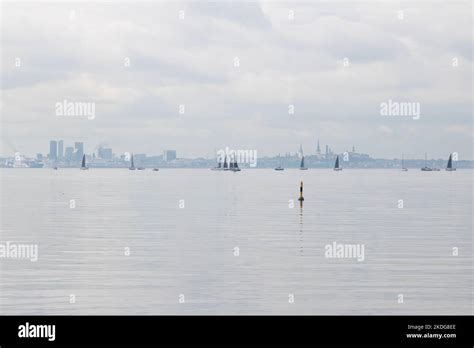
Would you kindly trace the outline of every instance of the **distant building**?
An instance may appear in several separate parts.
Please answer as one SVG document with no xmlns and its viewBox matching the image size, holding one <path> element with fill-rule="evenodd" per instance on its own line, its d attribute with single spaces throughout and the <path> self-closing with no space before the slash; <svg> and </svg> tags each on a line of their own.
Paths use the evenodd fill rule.
<svg viewBox="0 0 474 348">
<path fill-rule="evenodd" d="M 164 152 L 164 158 L 166 162 L 169 162 L 175 160 L 177 158 L 176 154 L 176 150 L 167 150 L 165 151 Z"/>
<path fill-rule="evenodd" d="M 140 165 L 144 163 L 145 162 L 147 157 L 145 153 L 136 153 L 138 154 L 134 154 L 134 158 L 135 164 L 140 164 Z"/>
<path fill-rule="evenodd" d="M 351 161 L 367 161 L 371 159 L 369 155 L 367 154 L 360 153 L 356 152 L 355 146 L 353 146 L 352 149 L 352 151 L 348 151 L 349 159 L 350 157 Z"/>
<path fill-rule="evenodd" d="M 40 161 L 43 160 L 43 154 L 39 153 L 36 154 L 36 159 Z"/>
<path fill-rule="evenodd" d="M 50 143 L 49 159 L 52 160 L 57 160 L 58 156 L 58 154 L 57 141 L 51 140 Z"/>
<path fill-rule="evenodd" d="M 59 140 L 58 143 L 58 156 L 57 156 L 59 160 L 63 159 L 64 155 L 64 144 L 63 140 Z"/>
<path fill-rule="evenodd" d="M 111 148 L 105 148 L 101 146 L 98 150 L 98 157 L 102 159 L 108 160 L 112 160 L 113 156 L 113 153 Z"/>
<path fill-rule="evenodd" d="M 68 161 L 71 161 L 73 158 L 74 148 L 72 147 L 66 147 L 65 150 L 64 159 Z"/>
<path fill-rule="evenodd" d="M 158 155 L 154 156 L 151 156 L 149 157 L 154 164 L 163 161 L 163 155 Z"/>
<path fill-rule="evenodd" d="M 319 139 L 318 138 L 317 145 L 316 154 L 319 155 L 321 155 L 321 152 Z"/>
<path fill-rule="evenodd" d="M 77 161 L 81 161 L 84 154 L 84 146 L 83 142 L 75 142 L 75 160 Z"/>
</svg>

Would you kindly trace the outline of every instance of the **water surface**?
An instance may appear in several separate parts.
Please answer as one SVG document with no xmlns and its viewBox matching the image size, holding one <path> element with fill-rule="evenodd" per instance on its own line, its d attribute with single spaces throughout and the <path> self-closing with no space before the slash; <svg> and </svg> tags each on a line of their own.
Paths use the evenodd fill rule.
<svg viewBox="0 0 474 348">
<path fill-rule="evenodd" d="M 383 170 L 287 170 L 280 172 L 262 169 L 244 170 L 238 173 L 218 172 L 202 169 L 163 169 L 158 172 L 120 169 L 92 169 L 88 171 L 73 169 L 1 169 L 1 242 L 38 243 L 39 261 L 0 258 L 0 314 L 364 314 L 472 314 L 472 170 L 434 172 Z M 363 262 L 352 259 L 331 259 L 325 257 L 325 245 L 334 243 L 365 244 L 365 258 Z M 297 200 L 300 180 L 304 181 L 304 204 L 301 209 Z M 453 247 L 459 247 L 459 256 L 453 256 Z M 403 294 L 404 303 L 398 303 L 398 294 Z M 70 303 L 70 294 L 75 294 L 76 302 Z M 289 294 L 294 295 L 294 303 L 289 303 Z M 70 208 L 70 200 L 75 200 L 75 208 Z M 184 303 L 179 303 L 180 295 L 184 295 Z"/>
</svg>

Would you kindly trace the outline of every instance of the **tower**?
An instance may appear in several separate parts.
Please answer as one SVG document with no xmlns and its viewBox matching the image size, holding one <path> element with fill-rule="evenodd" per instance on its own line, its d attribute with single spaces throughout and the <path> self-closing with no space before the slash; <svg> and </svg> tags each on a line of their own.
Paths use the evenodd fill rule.
<svg viewBox="0 0 474 348">
<path fill-rule="evenodd" d="M 319 137 L 317 143 L 317 148 L 316 152 L 319 156 L 321 153 L 320 146 Z"/>
<path fill-rule="evenodd" d="M 59 140 L 58 143 L 58 154 L 57 156 L 59 160 L 63 159 L 64 155 L 64 144 L 63 140 Z"/>
<path fill-rule="evenodd" d="M 57 145 L 57 141 L 51 140 L 50 143 L 50 149 L 49 156 L 50 160 L 56 160 L 58 157 Z"/>
</svg>

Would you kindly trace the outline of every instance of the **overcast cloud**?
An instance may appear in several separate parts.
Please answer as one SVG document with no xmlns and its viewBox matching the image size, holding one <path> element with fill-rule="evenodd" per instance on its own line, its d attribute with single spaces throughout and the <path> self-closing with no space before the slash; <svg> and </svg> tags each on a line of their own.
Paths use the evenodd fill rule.
<svg viewBox="0 0 474 348">
<path fill-rule="evenodd" d="M 296 151 L 302 143 L 306 153 L 313 153 L 318 139 L 340 153 L 352 147 L 376 157 L 423 157 L 425 150 L 433 157 L 446 157 L 451 152 L 459 152 L 459 159 L 472 159 L 473 128 L 472 123 L 472 1 L 425 2 L 421 3 L 329 2 L 164 2 L 156 3 L 131 1 L 119 3 L 2 3 L 2 138 L 0 155 L 12 155 L 15 150 L 31 156 L 38 152 L 47 153 L 49 139 L 63 139 L 68 147 L 75 141 L 85 141 L 86 152 L 92 152 L 100 143 L 110 145 L 117 154 L 125 152 L 159 154 L 165 149 L 177 149 L 179 157 L 212 156 L 215 150 L 228 146 L 237 149 L 257 149 L 260 156 Z M 380 104 L 388 100 L 420 102 L 421 118 L 380 116 Z M 56 116 L 55 103 L 65 100 L 95 102 L 96 118 Z M 288 104 L 294 105 L 295 114 L 288 114 Z M 21 67 L 15 67 L 15 58 L 21 58 Z M 179 114 L 179 105 L 185 105 L 185 114 Z M 123 66 L 127 56 L 130 60 L 130 67 Z M 344 58 L 348 58 L 349 66 L 344 66 Z M 180 11 L 184 11 L 184 19 L 180 19 Z M 402 9 L 404 19 L 398 18 Z M 459 65 L 453 67 L 454 57 Z M 234 66 L 237 57 L 240 65 Z"/>
</svg>

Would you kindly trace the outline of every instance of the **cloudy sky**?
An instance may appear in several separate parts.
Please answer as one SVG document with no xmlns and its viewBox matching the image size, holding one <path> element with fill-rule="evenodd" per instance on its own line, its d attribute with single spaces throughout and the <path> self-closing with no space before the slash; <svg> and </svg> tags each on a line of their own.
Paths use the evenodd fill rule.
<svg viewBox="0 0 474 348">
<path fill-rule="evenodd" d="M 339 153 L 352 147 L 376 157 L 423 157 L 426 150 L 430 157 L 447 157 L 450 152 L 459 152 L 459 159 L 472 159 L 473 128 L 472 123 L 472 1 L 400 2 L 255 2 L 125 2 L 119 3 L 83 2 L 2 3 L 2 52 L 1 155 L 48 153 L 49 139 L 64 139 L 65 145 L 84 140 L 86 152 L 92 152 L 101 144 L 111 146 L 116 154 L 126 152 L 160 154 L 165 149 L 177 149 L 179 157 L 211 156 L 220 148 L 257 149 L 259 156 L 297 151 L 301 142 L 307 154 L 314 152 L 317 139 Z M 420 118 L 380 115 L 380 104 L 389 101 L 420 103 Z M 95 118 L 56 115 L 55 104 L 63 101 L 95 103 Z M 289 113 L 289 105 L 294 105 L 294 114 Z"/>
</svg>

